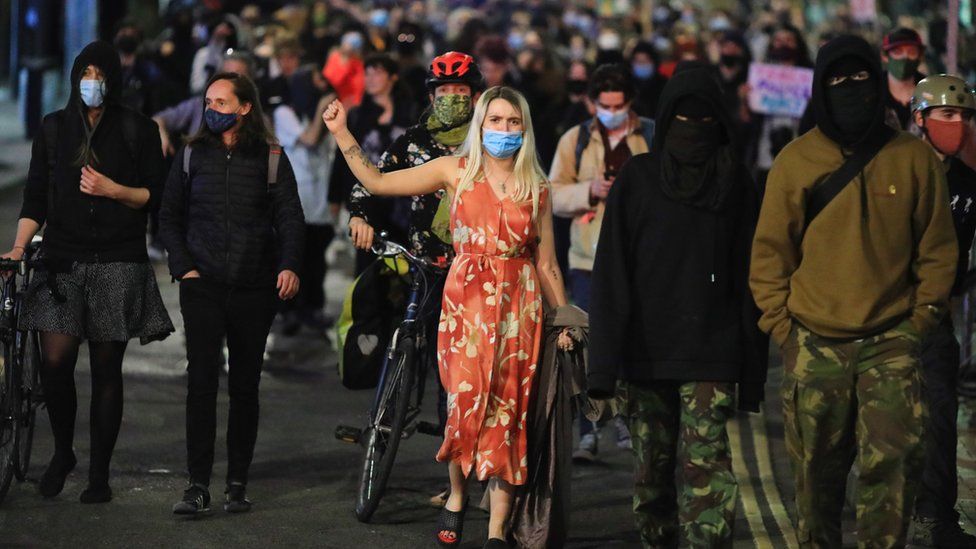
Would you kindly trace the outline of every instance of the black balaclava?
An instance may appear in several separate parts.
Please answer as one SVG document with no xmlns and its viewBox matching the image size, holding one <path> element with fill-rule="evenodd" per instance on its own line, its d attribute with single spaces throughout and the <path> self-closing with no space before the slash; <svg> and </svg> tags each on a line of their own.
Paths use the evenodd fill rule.
<svg viewBox="0 0 976 549">
<path fill-rule="evenodd" d="M 718 124 L 714 107 L 709 103 L 693 95 L 683 96 L 674 106 L 674 117 L 669 124 L 665 140 L 665 150 L 681 164 L 700 164 L 705 162 L 713 156 L 723 137 Z M 677 119 L 678 114 L 688 120 Z"/>
<path fill-rule="evenodd" d="M 827 138 L 846 149 L 853 150 L 871 146 L 875 139 L 887 140 L 891 134 L 885 130 L 885 107 L 882 98 L 886 82 L 882 80 L 880 57 L 876 49 L 862 38 L 851 35 L 842 35 L 827 42 L 818 51 L 810 103 L 818 128 Z M 828 86 L 831 74 L 851 73 L 867 69 L 871 78 L 860 82 L 848 80 L 835 87 Z M 853 118 L 849 120 L 844 119 L 844 113 L 851 114 Z M 848 87 L 862 90 L 857 92 Z"/>
<path fill-rule="evenodd" d="M 658 121 L 651 151 L 660 158 L 659 184 L 663 193 L 673 200 L 710 211 L 720 211 L 725 208 L 737 177 L 737 164 L 734 146 L 729 140 L 733 126 L 732 119 L 721 103 L 722 93 L 717 77 L 711 68 L 687 67 L 682 70 L 676 70 L 663 89 L 656 117 Z M 679 115 L 689 120 L 678 120 Z"/>
<path fill-rule="evenodd" d="M 876 111 L 872 107 L 878 102 L 877 79 L 866 62 L 856 55 L 845 56 L 830 64 L 826 72 L 828 79 L 835 77 L 848 77 L 837 86 L 825 86 L 825 94 L 827 109 L 832 121 L 841 134 L 844 144 L 854 144 L 866 135 L 874 121 Z M 871 76 L 867 80 L 856 81 L 850 78 L 853 75 L 866 70 Z"/>
</svg>

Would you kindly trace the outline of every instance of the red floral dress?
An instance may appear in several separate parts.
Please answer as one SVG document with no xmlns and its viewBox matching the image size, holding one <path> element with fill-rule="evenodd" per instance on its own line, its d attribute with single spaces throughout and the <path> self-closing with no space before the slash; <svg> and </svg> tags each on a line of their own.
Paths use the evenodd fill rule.
<svg viewBox="0 0 976 549">
<path fill-rule="evenodd" d="M 500 199 L 487 180 L 473 182 L 452 205 L 451 220 L 454 248 L 457 254 L 446 279 L 439 329 L 437 356 L 441 379 L 448 396 L 445 438 L 436 460 L 459 462 L 466 477 L 474 467 L 478 480 L 497 477 L 517 486 L 526 482 L 526 414 L 541 344 L 543 312 L 541 290 L 534 262 L 534 253 L 538 242 L 531 201 L 516 203 L 509 197 Z M 540 197 L 541 204 L 547 199 L 545 188 Z"/>
</svg>

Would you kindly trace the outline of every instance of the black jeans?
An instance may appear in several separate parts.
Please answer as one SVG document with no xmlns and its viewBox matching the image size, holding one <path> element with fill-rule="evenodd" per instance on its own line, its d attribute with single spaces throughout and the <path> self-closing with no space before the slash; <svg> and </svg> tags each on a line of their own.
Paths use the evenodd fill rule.
<svg viewBox="0 0 976 549">
<path fill-rule="evenodd" d="M 229 353 L 228 389 L 230 402 L 227 436 L 228 462 L 227 481 L 246 483 L 256 441 L 259 413 L 259 385 L 265 347 L 277 305 L 276 291 L 272 288 L 236 288 L 217 282 L 199 279 L 180 281 L 180 304 L 185 326 L 188 366 L 188 384 L 186 424 L 188 466 L 191 482 L 209 485 L 213 465 L 216 430 L 216 403 L 219 384 L 219 372 L 223 363 L 221 354 L 225 336 Z"/>
<path fill-rule="evenodd" d="M 921 372 L 924 386 L 923 393 L 928 411 L 924 432 L 925 462 L 921 485 L 916 501 L 916 516 L 935 519 L 956 520 L 955 506 L 958 494 L 957 481 L 957 423 L 958 401 L 956 386 L 960 363 L 960 349 L 951 319 L 946 317 L 925 341 L 922 349 Z"/>
</svg>

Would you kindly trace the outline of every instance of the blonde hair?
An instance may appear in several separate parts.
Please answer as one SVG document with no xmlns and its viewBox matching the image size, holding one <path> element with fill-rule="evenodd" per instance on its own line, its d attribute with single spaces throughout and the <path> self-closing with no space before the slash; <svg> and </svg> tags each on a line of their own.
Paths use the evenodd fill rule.
<svg viewBox="0 0 976 549">
<path fill-rule="evenodd" d="M 514 168 L 515 190 L 513 198 L 517 203 L 531 198 L 533 207 L 533 220 L 538 216 L 541 187 L 545 184 L 546 175 L 539 164 L 531 118 L 528 105 L 523 95 L 512 87 L 496 86 L 485 91 L 480 97 L 475 108 L 467 137 L 455 156 L 466 157 L 466 163 L 460 174 L 454 200 L 470 187 L 484 167 L 482 139 L 482 128 L 490 102 L 496 99 L 503 99 L 512 105 L 522 117 L 523 143 L 517 154 Z"/>
</svg>

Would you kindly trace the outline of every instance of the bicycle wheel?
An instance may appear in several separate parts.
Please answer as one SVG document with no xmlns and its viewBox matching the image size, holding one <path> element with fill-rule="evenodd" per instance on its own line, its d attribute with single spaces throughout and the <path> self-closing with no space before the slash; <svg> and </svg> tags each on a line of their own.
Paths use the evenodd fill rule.
<svg viewBox="0 0 976 549">
<path fill-rule="evenodd" d="M 34 330 L 23 333 L 23 352 L 21 361 L 20 376 L 21 388 L 18 401 L 14 404 L 18 406 L 18 415 L 16 425 L 16 456 L 17 464 L 15 475 L 19 481 L 24 481 L 29 468 L 36 417 L 36 411 L 40 396 L 39 371 L 41 358 L 38 334 Z"/>
<path fill-rule="evenodd" d="M 356 508 L 356 517 L 362 522 L 368 522 L 377 508 L 384 493 L 394 462 L 399 443 L 401 439 L 413 385 L 415 372 L 415 356 L 414 341 L 412 336 L 399 340 L 392 362 L 394 367 L 389 370 L 382 396 L 374 416 L 368 429 L 364 434 L 365 450 Z"/>
<path fill-rule="evenodd" d="M 14 406 L 17 390 L 14 375 L 14 360 L 11 342 L 3 339 L 0 343 L 2 347 L 2 355 L 0 355 L 0 503 L 7 493 L 16 468 L 15 459 L 15 433 Z"/>
</svg>

